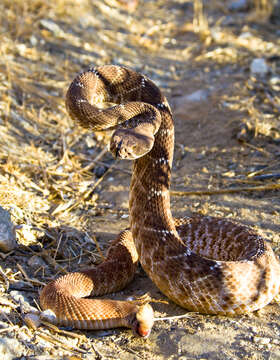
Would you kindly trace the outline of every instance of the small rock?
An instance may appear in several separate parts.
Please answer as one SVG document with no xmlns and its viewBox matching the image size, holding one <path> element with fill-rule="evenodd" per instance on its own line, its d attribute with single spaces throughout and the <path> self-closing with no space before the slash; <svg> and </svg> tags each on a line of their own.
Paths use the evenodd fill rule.
<svg viewBox="0 0 280 360">
<path fill-rule="evenodd" d="M 26 287 L 26 283 L 25 282 L 21 280 L 17 280 L 17 281 L 12 282 L 13 286 L 13 289 L 17 289 L 14 291 L 20 290 Z"/>
<path fill-rule="evenodd" d="M 185 115 L 188 110 L 189 106 L 193 104 L 193 103 L 197 103 L 201 102 L 206 101 L 209 95 L 210 91 L 205 89 L 200 89 L 190 94 L 179 97 L 175 99 L 174 100 L 175 113 L 178 115 Z"/>
<path fill-rule="evenodd" d="M 41 266 L 45 266 L 46 264 L 42 258 L 37 256 L 38 255 L 33 255 L 28 261 L 28 265 L 33 268 L 39 268 Z"/>
<path fill-rule="evenodd" d="M 242 32 L 238 38 L 241 39 L 249 39 L 253 36 L 252 33 L 248 32 L 243 32 L 243 34 Z"/>
<path fill-rule="evenodd" d="M 94 168 L 94 174 L 95 174 L 97 178 L 101 178 L 107 170 L 108 168 L 104 166 L 98 166 Z"/>
<path fill-rule="evenodd" d="M 7 211 L 1 207 L 0 208 L 0 250 L 5 251 L 3 252 L 8 252 L 16 248 L 17 246 L 15 231 L 14 225 L 11 221 L 11 217 L 8 211 Z"/>
<path fill-rule="evenodd" d="M 44 28 L 48 30 L 53 33 L 54 36 L 59 37 L 64 37 L 65 34 L 63 30 L 54 22 L 46 19 L 42 19 L 40 22 L 40 25 Z"/>
<path fill-rule="evenodd" d="M 269 72 L 269 68 L 265 60 L 266 59 L 260 58 L 255 58 L 251 63 L 250 67 L 250 71 L 252 75 L 260 76 L 264 76 Z"/>
<path fill-rule="evenodd" d="M 207 99 L 209 95 L 209 90 L 207 89 L 199 89 L 190 94 L 178 97 L 174 99 L 174 105 L 178 107 L 182 106 L 183 105 L 187 102 L 196 102 L 203 101 L 207 100 Z"/>
<path fill-rule="evenodd" d="M 209 95 L 209 91 L 205 89 L 200 89 L 184 97 L 184 100 L 190 102 L 195 102 L 206 101 Z"/>
<path fill-rule="evenodd" d="M 236 1 L 231 1 L 228 7 L 229 10 L 232 11 L 244 11 L 248 9 L 249 5 L 249 4 L 248 0 L 234 0 Z"/>
<path fill-rule="evenodd" d="M 271 341 L 271 339 L 266 337 L 262 337 L 256 336 L 254 338 L 254 342 L 262 345 L 266 345 L 270 343 Z"/>
<path fill-rule="evenodd" d="M 277 76 L 273 76 L 269 81 L 271 86 L 274 91 L 280 91 L 280 77 Z"/>
<path fill-rule="evenodd" d="M 86 145 L 90 148 L 95 147 L 96 145 L 96 141 L 91 134 L 91 137 L 89 134 L 85 139 Z"/>
<path fill-rule="evenodd" d="M 50 322 L 51 323 L 55 324 L 57 318 L 55 314 L 52 310 L 48 309 L 41 312 L 40 317 L 41 320 Z"/>
<path fill-rule="evenodd" d="M 114 330 L 99 330 L 95 332 L 95 336 L 97 337 L 101 337 L 112 336 L 112 335 L 114 332 Z"/>
<path fill-rule="evenodd" d="M 17 44 L 16 47 L 19 53 L 19 55 L 24 57 L 26 54 L 27 46 L 24 44 Z"/>
<path fill-rule="evenodd" d="M 38 43 L 38 42 L 37 38 L 33 35 L 31 36 L 30 36 L 29 40 L 31 44 L 31 45 L 35 47 Z"/>
</svg>

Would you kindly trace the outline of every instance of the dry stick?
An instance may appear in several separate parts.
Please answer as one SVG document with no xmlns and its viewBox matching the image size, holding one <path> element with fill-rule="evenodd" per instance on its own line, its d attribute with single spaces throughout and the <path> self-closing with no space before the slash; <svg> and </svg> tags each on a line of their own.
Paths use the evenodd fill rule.
<svg viewBox="0 0 280 360">
<path fill-rule="evenodd" d="M 105 146 L 99 154 L 92 160 L 91 161 L 90 159 L 91 163 L 81 170 L 84 172 L 84 171 L 88 171 L 92 169 L 95 165 L 95 161 L 96 162 L 102 158 L 108 151 L 107 146 Z"/>
<path fill-rule="evenodd" d="M 249 187 L 241 187 L 230 189 L 223 189 L 211 190 L 191 191 L 171 191 L 171 195 L 174 196 L 183 196 L 198 195 L 196 196 L 205 195 L 228 194 L 232 193 L 236 193 L 244 191 L 244 192 L 257 191 L 261 191 L 276 190 L 280 189 L 280 184 L 268 184 L 263 186 Z"/>
<path fill-rule="evenodd" d="M 126 173 L 130 175 L 132 175 L 132 172 L 128 170 L 120 168 L 117 166 L 113 164 L 110 165 L 105 163 L 104 162 L 95 160 L 95 163 L 102 165 L 107 168 L 111 167 L 113 169 L 120 171 L 124 173 Z"/>
<path fill-rule="evenodd" d="M 273 161 L 270 163 L 271 164 L 266 166 L 262 169 L 251 172 L 250 171 L 247 175 L 248 178 L 253 178 L 257 175 L 262 174 L 267 171 L 272 169 L 277 165 L 279 164 L 279 159 Z"/>
<path fill-rule="evenodd" d="M 76 338 L 80 341 L 85 341 L 86 339 L 85 335 L 76 334 L 75 332 L 60 329 L 55 325 L 45 321 L 41 321 L 41 323 L 59 334 Z M 97 351 L 93 345 L 91 343 L 93 351 L 95 351 L 98 356 L 99 354 L 100 359 L 102 358 L 101 354 Z M 53 335 L 44 333 L 45 332 L 40 332 L 40 335 L 43 334 L 47 336 L 51 336 L 51 339 L 53 339 Z M 73 347 L 75 351 L 83 351 L 83 350 L 79 348 L 76 346 Z M 69 346 L 61 341 L 59 342 L 65 346 Z M 52 343 L 52 340 L 48 340 L 51 341 Z M 73 351 L 72 347 L 71 350 Z"/>
<path fill-rule="evenodd" d="M 60 234 L 58 241 L 57 246 L 55 250 L 55 253 L 53 258 L 54 258 L 55 261 L 57 254 L 57 253 L 60 246 L 62 240 L 63 234 Z"/>
<path fill-rule="evenodd" d="M 41 320 L 41 323 L 54 331 L 62 335 L 73 337 L 78 339 L 82 341 L 86 340 L 85 339 L 85 335 L 83 334 L 78 334 L 72 331 L 68 331 L 66 330 L 60 329 L 55 325 L 46 321 Z"/>
<path fill-rule="evenodd" d="M 100 255 L 103 261 L 105 260 L 105 257 L 102 252 L 97 240 L 95 235 L 92 236 L 92 237 L 87 233 L 89 232 L 85 232 L 86 236 L 87 235 L 89 239 L 93 240 Z"/>
<path fill-rule="evenodd" d="M 1 311 L 1 316 L 5 317 L 5 318 L 9 323 L 11 326 L 14 326 L 14 324 L 9 318 L 7 315 L 8 314 L 5 314 L 4 310 L 2 313 Z"/>
<path fill-rule="evenodd" d="M 17 266 L 22 274 L 29 284 L 30 286 L 30 283 L 41 286 L 45 286 L 45 283 L 42 282 L 36 279 L 33 279 L 28 276 L 25 271 L 20 264 L 17 263 Z"/>
<path fill-rule="evenodd" d="M 59 265 L 54 258 L 50 256 L 46 250 L 43 250 L 41 253 L 42 257 L 52 266 L 53 266 L 56 271 L 58 270 L 61 273 L 67 274 L 68 273 L 66 269 Z"/>
<path fill-rule="evenodd" d="M 58 339 L 54 336 L 50 334 L 47 334 L 41 331 L 38 331 L 37 333 L 40 337 L 49 342 L 55 344 L 53 345 L 59 346 L 65 350 L 75 352 L 75 351 L 84 354 L 88 354 L 88 352 L 75 346 L 69 346 L 69 345 L 64 343 L 60 340 Z"/>
<path fill-rule="evenodd" d="M 94 166 L 94 164 L 99 164 L 107 168 L 112 168 L 117 170 L 128 174 L 131 175 L 131 171 L 124 169 L 122 169 L 113 164 L 110 165 L 105 163 L 105 162 L 99 160 L 108 152 L 108 150 L 105 146 L 102 150 L 94 159 L 90 160 L 90 164 L 80 170 L 82 172 L 88 171 L 92 169 Z"/>
<path fill-rule="evenodd" d="M 200 314 L 196 312 L 190 312 L 188 313 L 187 313 L 180 315 L 175 316 L 165 317 L 154 318 L 154 321 L 159 321 L 170 320 L 168 321 L 172 320 L 184 318 L 188 318 L 192 316 L 194 314 Z"/>
<path fill-rule="evenodd" d="M 248 147 L 259 152 L 263 153 L 266 157 L 270 157 L 272 155 L 269 152 L 264 149 L 260 148 L 248 143 L 244 140 L 240 140 L 240 141 L 242 144 L 243 145 Z"/>
<path fill-rule="evenodd" d="M 9 332 L 18 328 L 18 325 L 13 325 L 15 326 L 11 326 L 7 328 L 1 329 L 0 328 L 0 333 L 3 333 L 9 331 Z"/>
</svg>

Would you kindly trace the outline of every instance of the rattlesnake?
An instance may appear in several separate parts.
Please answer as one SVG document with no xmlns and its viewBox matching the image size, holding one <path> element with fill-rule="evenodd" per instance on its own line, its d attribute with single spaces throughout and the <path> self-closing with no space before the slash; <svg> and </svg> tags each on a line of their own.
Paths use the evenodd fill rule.
<svg viewBox="0 0 280 360">
<path fill-rule="evenodd" d="M 156 85 L 146 77 L 134 71 L 120 66 L 108 65 L 90 69 L 77 76 L 70 86 L 66 96 L 66 107 L 72 119 L 85 127 L 95 130 L 114 130 L 110 144 L 110 150 L 116 157 L 134 160 L 129 202 L 130 216 L 130 230 L 123 231 L 110 247 L 106 261 L 94 269 L 65 275 L 50 283 L 41 291 L 40 300 L 43 309 L 52 309 L 56 315 L 56 323 L 81 328 L 104 328 L 120 326 L 132 327 L 139 335 L 148 336 L 153 323 L 153 313 L 150 305 L 107 300 L 82 299 L 93 294 L 98 295 L 121 289 L 132 279 L 138 258 L 144 270 L 160 290 L 169 298 L 186 309 L 202 313 L 227 315 L 240 314 L 256 310 L 268 304 L 279 291 L 280 265 L 271 248 L 264 239 L 245 226 L 232 222 L 227 219 L 196 215 L 180 220 L 172 219 L 169 192 L 174 142 L 174 133 L 173 120 L 168 102 Z M 98 108 L 97 103 L 112 103 L 115 105 L 104 109 Z"/>
</svg>

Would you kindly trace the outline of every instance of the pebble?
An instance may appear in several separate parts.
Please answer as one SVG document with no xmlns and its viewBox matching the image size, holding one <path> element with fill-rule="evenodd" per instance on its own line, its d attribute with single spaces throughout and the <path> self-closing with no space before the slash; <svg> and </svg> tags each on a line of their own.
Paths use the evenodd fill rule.
<svg viewBox="0 0 280 360">
<path fill-rule="evenodd" d="M 255 58 L 251 63 L 250 67 L 250 71 L 252 75 L 262 76 L 262 77 L 266 75 L 269 71 L 269 68 L 265 60 L 266 59 L 260 58 Z"/>
<path fill-rule="evenodd" d="M 11 221 L 11 217 L 9 212 L 1 207 L 0 208 L 0 250 L 5 251 L 3 252 L 8 252 L 16 248 L 18 244 L 17 245 L 16 238 L 14 225 Z"/>
<path fill-rule="evenodd" d="M 280 77 L 276 76 L 272 76 L 274 77 L 271 77 L 269 81 L 271 86 L 274 91 L 280 91 Z"/>
<path fill-rule="evenodd" d="M 97 178 L 101 178 L 107 170 L 108 168 L 104 166 L 98 166 L 94 168 L 94 174 L 95 174 Z"/>
<path fill-rule="evenodd" d="M 42 258 L 36 255 L 33 255 L 28 261 L 28 265 L 33 268 L 39 268 L 41 266 L 46 266 L 46 264 Z"/>
<path fill-rule="evenodd" d="M 205 89 L 200 89 L 184 97 L 184 101 L 193 102 L 195 102 L 206 101 L 209 95 L 209 91 Z"/>
<path fill-rule="evenodd" d="M 262 345 L 266 345 L 270 343 L 271 341 L 271 339 L 266 337 L 262 337 L 256 336 L 254 338 L 254 342 Z"/>
<path fill-rule="evenodd" d="M 188 109 L 190 104 L 194 103 L 198 103 L 206 101 L 209 96 L 210 92 L 209 90 L 205 89 L 200 89 L 190 94 L 179 97 L 175 99 L 174 98 L 175 113 L 178 115 L 185 115 Z"/>
<path fill-rule="evenodd" d="M 37 38 L 33 35 L 29 38 L 29 40 L 31 44 L 31 45 L 35 47 L 38 43 L 38 42 Z"/>
<path fill-rule="evenodd" d="M 54 312 L 52 310 L 48 309 L 41 312 L 40 317 L 41 320 L 50 322 L 51 323 L 56 323 L 56 316 Z"/>
<path fill-rule="evenodd" d="M 231 1 L 228 7 L 229 10 L 232 11 L 243 11 L 248 9 L 249 3 L 247 0 L 234 0 L 236 1 Z"/>
<path fill-rule="evenodd" d="M 85 139 L 86 145 L 90 148 L 92 148 L 96 146 L 96 141 L 93 137 L 93 136 L 88 135 Z"/>
<path fill-rule="evenodd" d="M 44 28 L 48 30 L 53 33 L 54 36 L 59 37 L 64 37 L 65 34 L 63 30 L 54 22 L 46 19 L 42 19 L 40 22 L 40 25 Z"/>
</svg>

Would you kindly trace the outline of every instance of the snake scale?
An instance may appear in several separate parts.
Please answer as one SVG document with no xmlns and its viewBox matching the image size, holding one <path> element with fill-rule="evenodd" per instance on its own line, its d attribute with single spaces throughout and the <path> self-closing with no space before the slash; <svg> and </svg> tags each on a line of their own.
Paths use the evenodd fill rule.
<svg viewBox="0 0 280 360">
<path fill-rule="evenodd" d="M 138 259 L 142 267 L 156 285 L 167 297 L 188 310 L 209 314 L 233 315 L 245 313 L 262 308 L 272 300 L 279 290 L 280 272 L 280 265 L 269 244 L 250 228 L 223 218 L 195 215 L 180 220 L 172 218 L 169 193 L 174 144 L 174 128 L 172 114 L 167 101 L 157 86 L 145 76 L 125 67 L 112 65 L 106 65 L 90 69 L 78 75 L 71 84 L 66 94 L 66 108 L 71 118 L 83 126 L 92 130 L 114 130 L 110 142 L 110 150 L 117 158 L 134 160 L 129 199 L 130 223 L 130 230 L 123 231 L 110 247 L 105 261 L 93 269 L 64 275 L 46 285 L 40 295 L 40 302 L 43 309 L 51 309 L 56 315 L 56 323 L 62 325 L 70 325 L 77 328 L 94 329 L 124 326 L 132 328 L 136 333 L 142 336 L 149 335 L 153 322 L 153 312 L 150 305 L 119 301 L 83 298 L 92 295 L 99 295 L 122 289 L 133 277 Z M 97 106 L 108 102 L 112 105 L 104 109 Z"/>
</svg>

